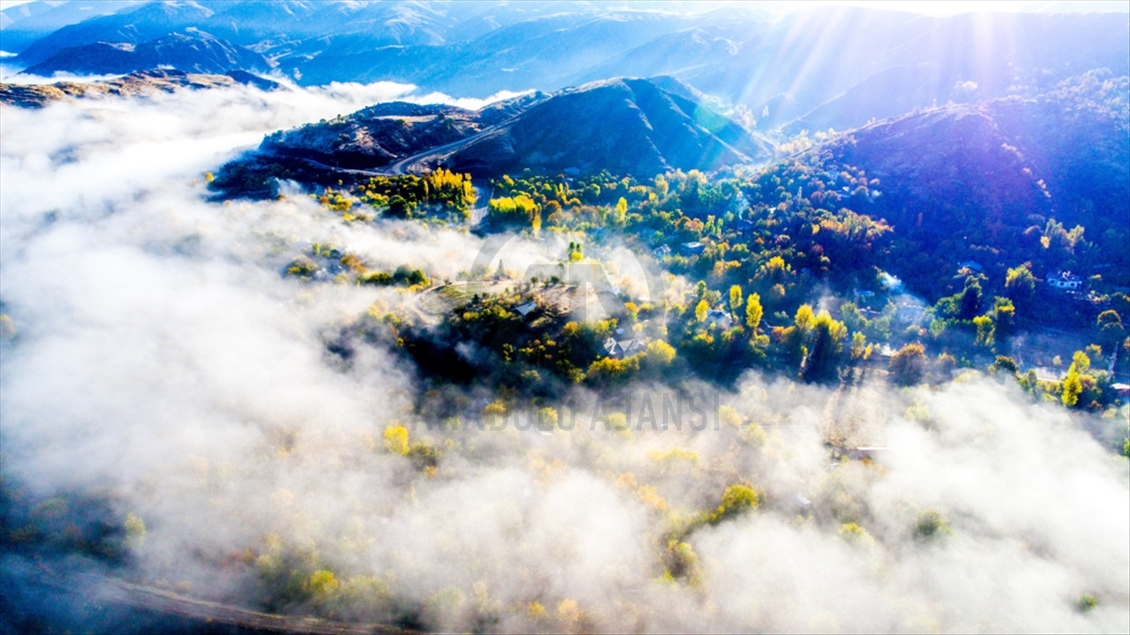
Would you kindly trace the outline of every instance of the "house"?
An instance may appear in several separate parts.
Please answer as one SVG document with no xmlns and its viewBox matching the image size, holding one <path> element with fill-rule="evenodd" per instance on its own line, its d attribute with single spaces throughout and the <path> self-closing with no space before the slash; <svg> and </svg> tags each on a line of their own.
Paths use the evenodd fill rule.
<svg viewBox="0 0 1130 635">
<path fill-rule="evenodd" d="M 977 261 L 968 260 L 958 264 L 958 270 L 960 271 L 964 269 L 967 269 L 974 273 L 980 273 L 983 269 L 982 265 L 976 262 Z"/>
<path fill-rule="evenodd" d="M 1056 289 L 1069 291 L 1082 289 L 1083 280 L 1069 271 L 1056 271 L 1047 273 L 1045 281 L 1051 287 Z"/>
<path fill-rule="evenodd" d="M 652 250 L 654 256 L 658 259 L 662 259 L 662 258 L 671 254 L 671 248 L 667 245 L 660 245 Z"/>
<path fill-rule="evenodd" d="M 887 447 L 875 446 L 860 446 L 862 447 L 851 448 L 846 451 L 847 456 L 854 460 L 862 460 L 867 459 L 873 461 L 890 451 Z"/>
<path fill-rule="evenodd" d="M 696 241 L 694 242 L 683 243 L 680 248 L 684 255 L 690 256 L 691 255 L 696 255 L 702 253 L 706 246 L 700 242 Z"/>
<path fill-rule="evenodd" d="M 711 323 L 720 330 L 729 330 L 733 325 L 733 320 L 729 313 L 725 311 L 717 309 L 708 311 L 706 320 Z"/>
<path fill-rule="evenodd" d="M 607 337 L 603 343 L 603 348 L 607 356 L 616 359 L 622 357 L 622 351 L 614 337 Z"/>
<path fill-rule="evenodd" d="M 633 338 L 633 339 L 617 341 L 617 344 L 622 351 L 623 356 L 628 357 L 635 355 L 646 350 L 646 346 L 642 340 Z"/>
<path fill-rule="evenodd" d="M 1130 399 L 1130 384 L 1122 383 L 1111 383 L 1111 388 L 1120 399 L 1125 400 Z"/>
<path fill-rule="evenodd" d="M 896 304 L 896 319 L 903 323 L 918 324 L 922 321 L 926 308 L 923 304 L 910 301 L 902 301 Z"/>
<path fill-rule="evenodd" d="M 514 308 L 524 318 L 528 316 L 531 312 L 537 308 L 537 303 L 532 301 Z"/>
<path fill-rule="evenodd" d="M 874 297 L 875 293 L 872 291 L 857 288 L 853 290 L 853 296 L 857 302 L 862 301 L 868 300 Z"/>
<path fill-rule="evenodd" d="M 646 344 L 640 339 L 631 339 L 617 340 L 612 337 L 607 337 L 603 343 L 603 347 L 607 356 L 617 360 L 625 357 L 629 357 L 646 350 Z"/>
</svg>

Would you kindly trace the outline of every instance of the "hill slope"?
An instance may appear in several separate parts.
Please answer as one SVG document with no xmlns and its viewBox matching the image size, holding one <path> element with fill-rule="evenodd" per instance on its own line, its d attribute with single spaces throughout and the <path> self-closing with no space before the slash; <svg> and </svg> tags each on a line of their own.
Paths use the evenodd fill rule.
<svg viewBox="0 0 1130 635">
<path fill-rule="evenodd" d="M 1070 268 L 1072 261 L 1089 252 L 1091 260 L 1130 271 L 1130 246 L 1117 239 L 1130 224 L 1130 110 L 1126 99 L 1130 80 L 1091 73 L 1062 84 L 1050 92 L 1031 99 L 1012 98 L 941 107 L 870 124 L 809 151 L 807 158 L 828 171 L 846 165 L 862 168 L 871 182 L 860 191 L 856 182 L 839 194 L 839 204 L 890 222 L 907 241 L 899 254 L 908 276 L 939 276 L 930 260 L 920 258 L 925 252 L 941 250 L 958 259 L 972 258 L 987 264 L 1024 255 L 1045 269 Z M 1081 236 L 1067 240 L 1060 230 L 1078 225 L 1086 228 Z"/>
<path fill-rule="evenodd" d="M 255 155 L 237 161 L 243 171 L 275 164 L 305 174 L 345 169 L 382 173 L 397 173 L 440 166 L 478 176 L 493 176 L 526 168 L 547 173 L 611 171 L 616 174 L 650 176 L 672 169 L 714 170 L 724 165 L 765 160 L 773 154 L 772 146 L 694 100 L 692 90 L 666 77 L 656 80 L 624 79 L 595 83 L 553 94 L 534 93 L 472 111 L 445 105 L 419 105 L 400 102 L 377 105 L 343 117 L 272 134 L 265 139 Z"/>
<path fill-rule="evenodd" d="M 737 124 L 705 109 L 702 105 L 663 89 L 651 81 L 626 79 L 602 82 L 564 91 L 533 107 L 511 122 L 469 143 L 446 158 L 443 163 L 453 170 L 492 174 L 529 168 L 541 172 L 557 172 L 572 168 L 586 173 L 606 169 L 616 174 L 649 176 L 671 169 L 692 169 L 713 170 L 728 164 L 745 163 L 768 158 L 772 153 L 770 146 L 753 138 Z"/>
</svg>

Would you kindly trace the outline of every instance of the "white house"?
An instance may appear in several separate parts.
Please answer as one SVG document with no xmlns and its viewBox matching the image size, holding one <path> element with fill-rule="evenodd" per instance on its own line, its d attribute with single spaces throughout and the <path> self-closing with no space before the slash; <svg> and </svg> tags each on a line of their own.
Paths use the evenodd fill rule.
<svg viewBox="0 0 1130 635">
<path fill-rule="evenodd" d="M 733 327 L 733 321 L 728 312 L 719 309 L 716 309 L 708 311 L 706 319 L 719 329 L 722 330 L 727 330 Z"/>
<path fill-rule="evenodd" d="M 1046 277 L 1046 283 L 1053 288 L 1063 290 L 1078 290 L 1082 288 L 1083 280 L 1079 277 L 1074 275 L 1069 271 L 1057 271 L 1053 272 L 1049 272 Z"/>
</svg>

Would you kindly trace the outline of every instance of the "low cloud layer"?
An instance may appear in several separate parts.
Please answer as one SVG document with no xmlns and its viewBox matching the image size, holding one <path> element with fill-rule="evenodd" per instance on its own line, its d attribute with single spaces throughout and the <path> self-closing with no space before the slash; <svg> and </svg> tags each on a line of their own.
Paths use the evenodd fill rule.
<svg viewBox="0 0 1130 635">
<path fill-rule="evenodd" d="M 713 631 L 1126 631 L 1130 626 L 1130 490 L 1127 463 L 1097 443 L 1074 414 L 1030 401 L 1016 389 L 976 375 L 940 389 L 893 390 L 879 383 L 835 391 L 750 375 L 718 400 L 732 410 L 716 428 L 656 431 L 633 415 L 621 433 L 593 421 L 594 395 L 576 393 L 577 425 L 571 432 L 434 430 L 413 409 L 417 371 L 382 345 L 362 348 L 346 371 L 327 355 L 321 332 L 359 316 L 373 301 L 403 302 L 405 293 L 285 279 L 279 270 L 312 242 L 333 242 L 385 268 L 408 262 L 449 279 L 470 268 L 483 242 L 466 232 L 395 222 L 348 225 L 301 194 L 270 202 L 207 203 L 203 174 L 272 130 L 349 112 L 376 101 L 410 96 L 410 87 L 378 83 L 267 93 L 248 88 L 176 93 L 144 99 L 61 102 L 36 112 L 4 107 L 0 121 L 0 298 L 17 331 L 1 350 L 3 476 L 39 500 L 60 493 L 109 493 L 115 514 L 144 520 L 145 539 L 131 543 L 129 561 L 108 574 L 172 588 L 187 595 L 257 608 L 272 567 L 293 557 L 361 586 L 339 618 L 396 619 L 396 607 L 410 607 L 416 625 L 435 629 Z M 725 487 L 747 482 L 761 494 L 760 509 L 686 534 L 685 575 L 664 579 L 672 557 L 664 537 L 687 518 L 718 506 Z M 385 449 L 383 430 L 396 421 L 443 453 L 432 473 Z M 524 244 L 503 257 L 508 268 L 564 251 L 562 246 Z M 831 461 L 827 444 L 883 447 L 870 461 Z M 638 402 L 664 390 L 640 384 L 629 391 Z M 15 555 L 0 561 L 10 577 L 27 565 Z M 635 259 L 614 251 L 621 273 L 630 274 Z M 1077 606 L 1084 593 L 1098 602 L 1088 611 Z M 1099 429 L 1125 424 L 1093 420 Z"/>
</svg>

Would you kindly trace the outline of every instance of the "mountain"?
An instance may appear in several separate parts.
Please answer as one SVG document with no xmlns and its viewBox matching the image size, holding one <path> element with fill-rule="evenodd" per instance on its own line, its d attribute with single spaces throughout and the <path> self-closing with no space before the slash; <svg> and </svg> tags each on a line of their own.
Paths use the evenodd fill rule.
<svg viewBox="0 0 1130 635">
<path fill-rule="evenodd" d="M 191 27 L 182 32 L 173 33 L 138 45 L 102 42 L 63 49 L 44 61 L 25 70 L 25 75 L 50 76 L 59 72 L 101 74 L 129 73 L 137 69 L 151 69 L 169 67 L 196 73 L 221 73 L 234 69 L 263 72 L 270 70 L 271 63 L 259 54 Z"/>
<path fill-rule="evenodd" d="M 141 4 L 142 0 L 57 0 L 53 2 L 33 2 L 10 7 L 0 12 L 0 35 L 2 35 L 2 50 L 11 53 L 18 53 L 35 41 L 42 38 L 63 27 L 85 21 L 91 18 L 115 13 Z"/>
<path fill-rule="evenodd" d="M 573 169 L 587 174 L 605 169 L 615 174 L 650 176 L 672 169 L 714 170 L 726 165 L 764 160 L 773 154 L 770 146 L 751 137 L 743 128 L 694 102 L 657 86 L 654 81 L 628 79 L 606 81 L 563 91 L 535 105 L 512 120 L 468 142 L 439 162 L 451 169 L 462 172 L 496 174 L 529 168 L 537 172 L 558 172 Z"/>
<path fill-rule="evenodd" d="M 797 111 L 811 104 L 812 98 L 770 118 L 769 124 L 796 117 L 783 126 L 787 132 L 833 128 L 841 129 L 861 125 L 871 118 L 889 118 L 919 108 L 954 102 L 969 103 L 1016 95 L 1032 97 L 1053 89 L 1057 83 L 1095 69 L 1107 69 L 1118 76 L 1130 73 L 1130 17 L 1122 14 L 1041 15 L 1035 14 L 969 14 L 950 17 L 908 20 L 902 27 L 917 37 L 893 41 L 881 59 L 868 50 L 862 57 L 855 54 L 816 56 L 817 67 L 830 67 L 835 73 L 821 72 L 813 78 L 836 88 L 824 102 L 803 113 Z M 879 32 L 868 32 L 860 39 L 871 40 L 884 37 L 884 33 L 897 30 L 893 24 Z M 871 67 L 864 78 L 844 67 L 861 63 Z M 833 76 L 852 81 L 850 87 L 827 79 Z M 817 47 L 816 41 L 798 43 Z"/>
<path fill-rule="evenodd" d="M 1095 72 L 1061 83 L 1053 90 L 1033 98 L 1013 97 L 971 104 L 951 104 L 869 124 L 810 150 L 800 158 L 827 173 L 838 174 L 846 165 L 862 169 L 870 183 L 860 191 L 858 181 L 845 187 L 836 204 L 888 221 L 907 242 L 899 253 L 900 276 L 924 279 L 937 276 L 936 259 L 922 258 L 923 253 L 938 250 L 964 255 L 985 262 L 1008 261 L 1005 251 L 1040 254 L 1042 269 L 1053 269 L 1084 249 L 1096 250 L 1094 259 L 1130 272 L 1130 248 L 1119 239 L 1130 222 L 1130 111 L 1130 78 Z M 1079 240 L 1071 239 L 1072 249 L 1056 249 L 1060 231 L 1055 222 L 1069 230 L 1077 224 L 1087 228 Z M 1041 238 L 1051 241 L 1040 250 Z"/>
<path fill-rule="evenodd" d="M 445 105 L 420 105 L 401 102 L 379 104 L 348 115 L 269 135 L 255 152 L 224 167 L 220 181 L 230 194 L 264 194 L 270 176 L 322 184 L 362 174 L 396 174 L 439 166 L 479 176 L 494 176 L 526 169 L 547 173 L 594 173 L 605 169 L 615 174 L 650 177 L 669 170 L 714 170 L 726 165 L 763 161 L 773 155 L 773 146 L 692 98 L 695 91 L 670 78 L 608 80 L 550 94 L 533 93 L 472 111 Z"/>
<path fill-rule="evenodd" d="M 433 148 L 465 139 L 482 131 L 484 126 L 479 113 L 447 105 L 420 105 L 401 102 L 393 102 L 370 107 L 347 116 L 270 135 L 260 144 L 262 154 L 285 158 L 305 159 L 336 168 L 357 169 L 372 169 L 384 167 L 395 161 Z"/>
<path fill-rule="evenodd" d="M 64 27 L 35 42 L 22 51 L 15 60 L 29 68 L 42 63 L 66 49 L 99 43 L 124 44 L 136 45 L 158 39 L 189 27 L 199 27 L 215 12 L 197 2 L 151 2 L 112 14 L 93 18 Z M 75 69 L 60 68 L 70 72 L 79 72 Z M 94 73 L 106 73 L 115 72 L 102 70 Z M 129 70 L 145 70 L 141 67 Z"/>
<path fill-rule="evenodd" d="M 113 95 L 142 95 L 186 89 L 202 89 L 248 85 L 264 90 L 277 90 L 282 88 L 282 84 L 241 71 L 234 71 L 221 75 L 187 73 L 169 68 L 137 72 L 118 78 L 87 83 L 73 82 L 59 82 L 52 84 L 0 84 L 0 103 L 27 108 L 42 108 L 54 101 L 69 98 L 86 98 Z"/>
<path fill-rule="evenodd" d="M 22 66 L 71 72 L 106 73 L 144 69 L 151 60 L 122 51 L 195 28 L 232 47 L 243 47 L 268 60 L 271 66 L 305 86 L 341 81 L 398 81 L 459 96 L 486 97 L 502 90 L 555 90 L 613 77 L 671 76 L 715 98 L 723 109 L 762 131 L 844 130 L 918 109 L 953 103 L 973 103 L 1010 96 L 1033 97 L 1051 90 L 1059 81 L 1105 67 L 1118 76 L 1130 72 L 1130 16 L 1126 13 L 1031 14 L 1009 13 L 939 16 L 842 6 L 783 12 L 760 5 L 671 2 L 612 4 L 589 2 L 447 2 L 331 0 L 289 0 L 267 3 L 250 0 L 173 0 L 135 5 L 65 26 L 27 45 L 12 61 Z M 33 3 L 25 12 L 48 16 L 47 3 Z"/>
</svg>

